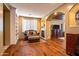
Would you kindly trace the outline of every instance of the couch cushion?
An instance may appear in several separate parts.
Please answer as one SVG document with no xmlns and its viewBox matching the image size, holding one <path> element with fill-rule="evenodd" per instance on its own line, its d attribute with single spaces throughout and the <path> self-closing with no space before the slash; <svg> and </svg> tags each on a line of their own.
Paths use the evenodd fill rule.
<svg viewBox="0 0 79 59">
<path fill-rule="evenodd" d="M 33 35 L 37 35 L 37 32 L 35 31 L 33 31 Z"/>
<path fill-rule="evenodd" d="M 28 30 L 24 32 L 28 35 L 26 36 L 32 36 L 37 35 L 37 31 L 33 30 Z"/>
</svg>

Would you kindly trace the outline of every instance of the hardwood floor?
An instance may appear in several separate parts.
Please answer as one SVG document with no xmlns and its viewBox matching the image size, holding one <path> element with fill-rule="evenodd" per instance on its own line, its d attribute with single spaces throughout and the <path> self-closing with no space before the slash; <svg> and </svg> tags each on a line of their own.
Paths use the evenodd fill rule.
<svg viewBox="0 0 79 59">
<path fill-rule="evenodd" d="M 63 44 L 64 40 L 54 39 L 50 40 L 46 40 L 46 41 L 42 39 L 41 40 L 40 42 L 32 43 L 28 43 L 28 41 L 21 40 L 20 39 L 16 45 L 14 45 L 10 46 L 4 53 L 3 56 L 69 56 L 66 54 L 66 50 L 64 48 Z"/>
</svg>

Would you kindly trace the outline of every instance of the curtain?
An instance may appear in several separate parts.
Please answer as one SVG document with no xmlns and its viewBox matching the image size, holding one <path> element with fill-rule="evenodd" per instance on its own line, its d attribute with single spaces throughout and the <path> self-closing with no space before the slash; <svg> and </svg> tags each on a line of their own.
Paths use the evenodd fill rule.
<svg viewBox="0 0 79 59">
<path fill-rule="evenodd" d="M 22 32 L 24 32 L 26 30 L 37 30 L 37 19 L 25 18 L 23 18 L 22 21 Z"/>
</svg>

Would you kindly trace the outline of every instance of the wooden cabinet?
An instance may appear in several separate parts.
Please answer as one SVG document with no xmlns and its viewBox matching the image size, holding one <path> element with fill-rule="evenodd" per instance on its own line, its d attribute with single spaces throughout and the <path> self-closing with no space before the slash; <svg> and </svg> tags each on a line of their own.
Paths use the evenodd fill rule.
<svg viewBox="0 0 79 59">
<path fill-rule="evenodd" d="M 75 46 L 77 46 L 77 42 L 79 39 L 79 34 L 66 34 L 66 50 L 67 54 L 72 55 L 76 55 L 77 51 L 77 47 Z"/>
</svg>

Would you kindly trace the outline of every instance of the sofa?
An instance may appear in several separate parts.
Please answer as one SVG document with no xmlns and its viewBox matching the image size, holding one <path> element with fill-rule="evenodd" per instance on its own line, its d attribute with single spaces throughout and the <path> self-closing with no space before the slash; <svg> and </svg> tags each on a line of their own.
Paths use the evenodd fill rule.
<svg viewBox="0 0 79 59">
<path fill-rule="evenodd" d="M 26 30 L 24 34 L 25 35 L 25 39 L 29 41 L 28 42 L 32 43 L 33 42 L 39 42 L 40 41 L 40 37 L 39 33 L 36 32 L 38 31 L 32 30 Z"/>
</svg>

